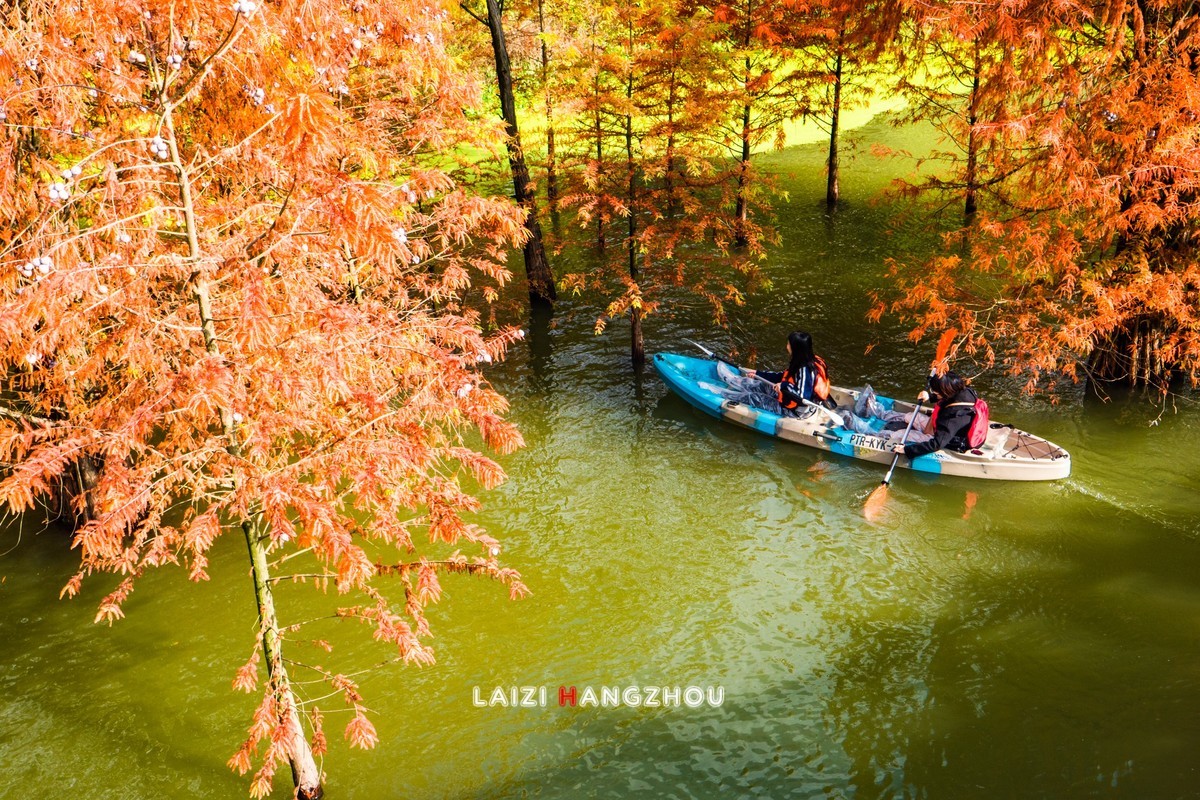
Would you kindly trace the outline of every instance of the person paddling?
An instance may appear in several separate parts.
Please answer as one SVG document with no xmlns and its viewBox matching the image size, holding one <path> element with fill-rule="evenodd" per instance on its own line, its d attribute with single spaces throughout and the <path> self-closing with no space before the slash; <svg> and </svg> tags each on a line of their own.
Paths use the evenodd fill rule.
<svg viewBox="0 0 1200 800">
<path fill-rule="evenodd" d="M 905 441 L 900 442 L 912 412 L 902 413 L 885 409 L 875 400 L 873 392 L 869 386 L 864 389 L 856 403 L 855 413 L 844 413 L 847 428 L 864 433 L 877 433 L 867 419 L 873 417 L 885 420 L 884 430 L 888 432 L 892 452 L 903 453 L 909 460 L 943 449 L 965 452 L 971 448 L 967 435 L 975 419 L 978 396 L 957 373 L 948 370 L 945 374 L 930 376 L 929 391 L 922 391 L 917 397 L 922 404 L 933 398 L 935 404 L 930 414 L 918 414 Z"/>
<path fill-rule="evenodd" d="M 830 386 L 825 361 L 814 353 L 812 336 L 804 331 L 794 331 L 788 335 L 787 346 L 789 361 L 787 368 L 782 372 L 759 370 L 743 370 L 744 374 L 759 378 L 774 384 L 777 402 L 786 410 L 794 410 L 802 406 L 806 400 L 828 405 Z"/>
<path fill-rule="evenodd" d="M 909 441 L 901 447 L 893 444 L 893 452 L 901 452 L 910 460 L 941 449 L 965 452 L 971 448 L 968 439 L 968 433 L 976 416 L 976 406 L 980 396 L 954 371 L 930 378 L 930 392 L 922 392 L 917 398 L 922 401 L 930 399 L 931 393 L 935 402 L 924 436 L 919 440 L 914 441 L 910 433 Z"/>
</svg>

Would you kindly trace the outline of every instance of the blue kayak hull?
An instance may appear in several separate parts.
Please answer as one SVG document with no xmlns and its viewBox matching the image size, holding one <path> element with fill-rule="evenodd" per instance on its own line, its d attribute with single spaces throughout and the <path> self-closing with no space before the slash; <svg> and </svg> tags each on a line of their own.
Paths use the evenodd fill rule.
<svg viewBox="0 0 1200 800">
<path fill-rule="evenodd" d="M 836 421 L 836 415 L 815 412 L 804 418 L 784 416 L 727 399 L 720 391 L 727 386 L 718 373 L 716 360 L 668 353 L 654 354 L 653 364 L 667 386 L 691 405 L 715 417 L 766 435 L 852 458 L 889 466 L 893 457 L 885 434 L 864 434 L 849 430 Z M 964 454 L 943 450 L 910 460 L 901 456 L 898 466 L 920 472 L 999 480 L 1056 480 L 1070 475 L 1070 456 L 1060 447 L 1009 425 L 993 422 L 986 442 L 979 448 Z M 840 406 L 851 407 L 858 391 L 833 387 L 832 398 Z M 879 396 L 882 406 L 904 412 L 912 410 L 912 405 Z"/>
</svg>

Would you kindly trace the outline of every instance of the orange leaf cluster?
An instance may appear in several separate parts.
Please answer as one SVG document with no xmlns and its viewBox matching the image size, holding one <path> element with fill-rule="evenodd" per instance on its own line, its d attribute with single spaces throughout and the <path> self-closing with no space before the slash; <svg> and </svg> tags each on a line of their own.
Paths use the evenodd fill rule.
<svg viewBox="0 0 1200 800">
<path fill-rule="evenodd" d="M 86 3 L 25 2 L 0 8 L 0 214 L 0 374 L 4 374 L 0 420 L 0 505 L 17 514 L 53 493 L 85 462 L 96 474 L 75 504 L 94 511 L 73 538 L 82 566 L 62 592 L 73 597 L 87 576 L 112 572 L 121 582 L 102 602 L 96 620 L 117 620 L 138 576 L 152 566 L 181 563 L 194 581 L 207 578 L 207 554 L 219 536 L 232 530 L 261 538 L 269 554 L 302 547 L 317 564 L 317 583 L 368 598 L 357 615 L 412 662 L 431 662 L 424 615 L 404 621 L 373 584 L 385 553 L 416 550 L 413 531 L 426 530 L 434 543 L 465 541 L 480 549 L 481 573 L 518 587 L 517 575 L 494 564 L 495 541 L 461 517 L 478 508 L 473 487 L 493 488 L 505 478 L 501 466 L 475 449 L 478 440 L 502 455 L 522 445 L 519 432 L 503 418 L 508 406 L 480 372 L 523 333 L 509 328 L 487 335 L 460 298 L 470 285 L 507 282 L 506 253 L 524 240 L 523 212 L 509 200 L 479 193 L 459 180 L 444 154 L 495 149 L 502 140 L 497 127 L 462 114 L 480 103 L 478 81 L 462 72 L 446 8 L 427 0 L 353 5 L 329 0 L 242 0 L 233 7 L 196 0 L 97 1 Z M 270 679 L 249 737 L 230 765 L 245 773 L 260 759 L 251 794 L 266 795 L 276 768 L 295 750 L 292 695 Z M 359 711 L 346 734 L 357 747 L 373 745 L 375 732 Z M 257 684 L 257 654 L 237 672 L 234 687 L 251 692 Z M 418 607 L 440 595 L 435 575 L 423 572 Z"/>
<path fill-rule="evenodd" d="M 1200 382 L 1200 190 L 1200 72 L 1195 65 L 1200 34 L 1191 5 L 1171 0 L 1150 5 L 1113 2 L 969 3 L 947 0 L 917 15 L 924 42 L 941 54 L 942 73 L 924 76 L 916 115 L 937 120 L 953 149 L 945 152 L 954 168 L 918 188 L 967 199 L 968 224 L 946 236 L 947 251 L 920 265 L 898 265 L 894 272 L 900 295 L 890 306 L 915 322 L 914 335 L 955 325 L 965 333 L 964 350 L 986 363 L 1001 359 L 1014 374 L 1028 375 L 1030 391 L 1059 376 L 1155 383 L 1165 389 L 1174 376 Z"/>
</svg>

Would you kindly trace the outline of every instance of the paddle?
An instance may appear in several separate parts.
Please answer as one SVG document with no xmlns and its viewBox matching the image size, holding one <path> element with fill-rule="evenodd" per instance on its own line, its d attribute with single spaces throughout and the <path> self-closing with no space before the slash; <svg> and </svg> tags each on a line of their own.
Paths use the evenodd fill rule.
<svg viewBox="0 0 1200 800">
<path fill-rule="evenodd" d="M 901 453 L 896 453 L 886 474 L 881 483 L 869 494 L 864 503 L 863 512 L 868 522 L 875 523 L 882 513 L 887 499 L 888 489 L 899 460 Z M 946 368 L 946 359 L 949 348 L 957 333 L 956 329 L 952 328 L 945 332 L 939 340 L 926 385 L 927 389 L 930 380 Z M 907 439 L 923 403 L 920 399 L 911 416 L 900 443 L 902 445 L 907 443 Z"/>
<path fill-rule="evenodd" d="M 696 347 L 708 357 L 725 363 L 736 368 L 741 369 L 733 360 L 706 347 L 692 340 L 684 338 L 684 341 Z M 815 409 L 828 417 L 837 426 L 844 427 L 844 420 L 830 409 L 801 397 L 804 404 Z M 767 379 L 755 374 L 754 377 L 773 386 Z"/>
</svg>

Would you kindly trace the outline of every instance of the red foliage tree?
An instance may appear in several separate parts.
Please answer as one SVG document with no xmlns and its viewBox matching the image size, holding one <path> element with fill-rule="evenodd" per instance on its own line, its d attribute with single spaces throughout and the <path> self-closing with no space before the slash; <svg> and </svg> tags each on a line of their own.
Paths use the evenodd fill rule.
<svg viewBox="0 0 1200 800">
<path fill-rule="evenodd" d="M 843 112 L 865 104 L 874 92 L 874 84 L 885 76 L 879 64 L 890 52 L 903 18 L 898 4 L 889 0 L 825 0 L 808 7 L 789 36 L 810 77 L 804 82 L 810 95 L 804 111 L 806 117 L 813 120 L 829 134 L 826 182 L 826 203 L 830 210 L 835 209 L 840 197 L 840 137 Z"/>
<path fill-rule="evenodd" d="M 730 113 L 722 127 L 724 142 L 736 164 L 734 175 L 736 186 L 734 214 L 735 242 L 739 247 L 748 246 L 754 233 L 751 227 L 751 210 L 758 193 L 758 181 L 751 162 L 752 153 L 768 143 L 782 146 L 784 139 L 783 122 L 800 115 L 804 109 L 801 84 L 812 77 L 794 58 L 790 45 L 803 22 L 799 15 L 806 5 L 798 0 L 702 0 L 694 3 L 697 14 L 709 13 L 718 26 L 716 37 L 722 57 L 713 79 L 727 92 Z"/>
<path fill-rule="evenodd" d="M 580 218 L 586 225 L 596 209 L 611 210 L 609 219 L 624 219 L 624 243 L 620 251 L 599 253 L 599 269 L 567 276 L 563 282 L 578 291 L 590 288 L 611 299 L 596 327 L 599 332 L 611 320 L 628 313 L 631 324 L 631 359 L 636 366 L 646 359 L 642 321 L 669 296 L 679 303 L 698 296 L 710 305 L 718 322 L 725 321 L 726 304 L 740 304 L 759 276 L 753 264 L 772 232 L 752 222 L 735 227 L 724 210 L 732 200 L 734 184 L 721 166 L 722 147 L 712 134 L 728 108 L 723 93 L 710 80 L 719 58 L 714 39 L 715 26 L 698 16 L 680 16 L 672 3 L 645 0 L 612 10 L 605 39 L 588 45 L 608 55 L 586 66 L 595 86 L 609 87 L 607 91 L 588 94 L 588 111 L 599 121 L 597 142 L 615 145 L 606 151 L 598 149 L 589 164 L 578 205 Z M 730 247 L 738 231 L 745 233 L 747 251 L 733 254 Z"/>
<path fill-rule="evenodd" d="M 1002 148 L 1015 145 L 1009 125 L 1021 112 L 1020 71 L 1027 68 L 1023 61 L 1029 54 L 1021 35 L 1053 21 L 1037 13 L 1045 7 L 1033 3 L 1014 14 L 1003 2 L 973 3 L 954 1 L 918 6 L 898 40 L 898 61 L 902 71 L 898 87 L 910 104 L 895 120 L 899 125 L 926 121 L 940 133 L 939 146 L 927 157 L 936 167 L 919 181 L 904 187 L 911 194 L 930 193 L 962 204 L 964 221 L 971 222 L 984 194 L 997 195 L 1008 176 Z"/>
<path fill-rule="evenodd" d="M 0 481 L 0 504 L 18 514 L 57 489 L 64 474 L 83 458 L 95 468 L 77 508 L 90 504 L 95 514 L 73 535 L 83 563 L 62 593 L 73 596 L 88 576 L 114 574 L 117 586 L 101 603 L 96 620 L 114 622 L 141 575 L 155 566 L 181 565 L 193 580 L 206 579 L 207 553 L 219 535 L 237 530 L 247 542 L 258 604 L 260 653 L 239 672 L 234 685 L 250 690 L 264 672 L 263 696 L 247 740 L 229 764 L 244 773 L 258 763 L 250 794 L 263 797 L 280 765 L 290 764 L 299 797 L 319 796 L 322 782 L 312 754 L 325 746 L 320 714 L 294 692 L 282 652 L 297 629 L 280 626 L 271 587 L 291 575 L 280 555 L 298 553 L 305 578 L 347 596 L 336 616 L 365 622 L 407 662 L 431 661 L 424 606 L 439 596 L 439 573 L 478 573 L 506 582 L 515 597 L 526 591 L 515 572 L 497 563 L 498 542 L 461 516 L 478 505 L 464 482 L 492 488 L 504 478 L 500 466 L 465 443 L 474 432 L 499 453 L 518 447 L 521 437 L 502 417 L 506 404 L 476 372 L 477 362 L 500 358 L 517 331 L 482 337 L 475 318 L 456 301 L 474 271 L 503 282 L 505 249 L 523 242 L 522 211 L 507 200 L 470 195 L 425 155 L 503 140 L 496 128 L 461 114 L 478 104 L 478 88 L 447 54 L 445 13 L 414 0 L 382 4 L 239 0 L 231 6 L 185 0 L 65 4 L 36 1 L 5 5 L 0 44 L 0 207 L 8 224 L 0 234 L 0 315 L 4 413 L 0 418 L 0 460 L 12 466 Z M 345 732 L 354 746 L 371 747 L 376 737 L 352 681 L 318 669 L 355 713 Z M 404 593 L 403 613 L 393 609 L 383 590 L 390 583 Z M 464 540 L 475 555 L 452 550 Z M 432 545 L 417 552 L 421 531 Z"/>
<path fill-rule="evenodd" d="M 1000 8 L 981 22 L 996 33 L 987 84 L 1005 89 L 1005 114 L 971 125 L 971 133 L 1005 141 L 988 151 L 988 169 L 1005 180 L 994 183 L 994 201 L 980 205 L 966 251 L 938 256 L 914 272 L 899 264 L 896 273 L 903 296 L 892 306 L 916 320 L 915 333 L 952 324 L 970 333 L 969 346 L 989 361 L 1000 357 L 1013 371 L 1029 375 L 1028 389 L 1036 388 L 1043 376 L 1085 374 L 1096 380 L 1154 384 L 1164 389 L 1173 377 L 1185 376 L 1195 385 L 1200 376 L 1200 271 L 1197 246 L 1200 185 L 1200 24 L 1188 2 L 1040 3 Z"/>
<path fill-rule="evenodd" d="M 530 300 L 535 305 L 549 306 L 557 297 L 554 278 L 546 253 L 539 217 L 536 190 L 529 172 L 518 123 L 512 68 L 502 13 L 502 4 L 494 0 L 484 0 L 485 9 L 478 13 L 465 4 L 459 4 L 465 12 L 488 28 L 492 46 L 494 70 L 502 118 L 505 122 L 506 142 L 515 200 L 526 210 L 525 225 L 526 232 L 523 250 Z"/>
</svg>

